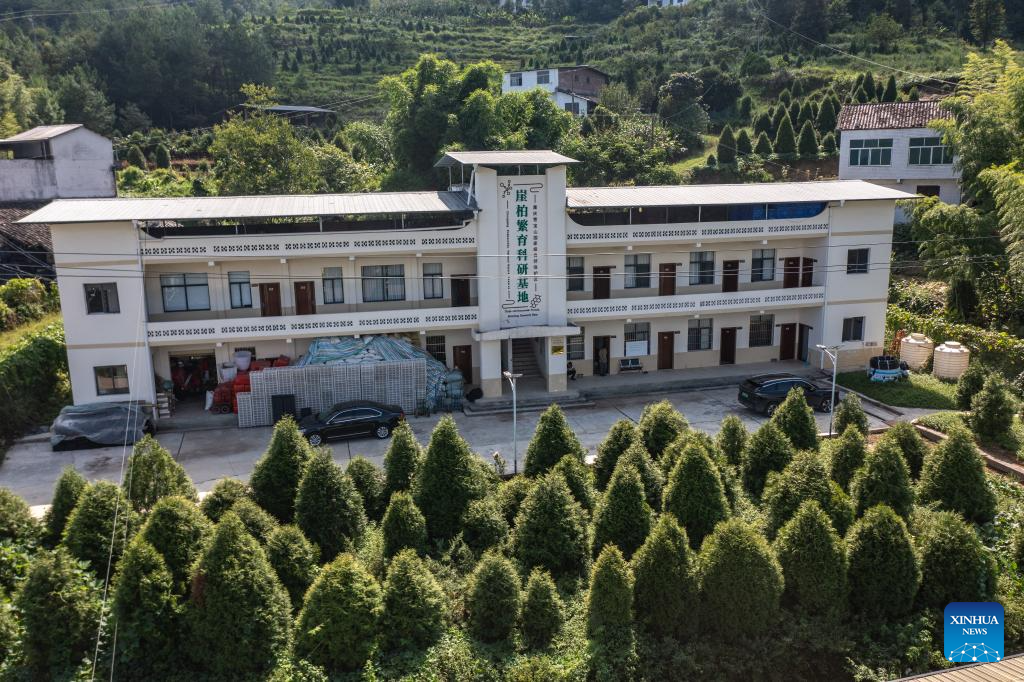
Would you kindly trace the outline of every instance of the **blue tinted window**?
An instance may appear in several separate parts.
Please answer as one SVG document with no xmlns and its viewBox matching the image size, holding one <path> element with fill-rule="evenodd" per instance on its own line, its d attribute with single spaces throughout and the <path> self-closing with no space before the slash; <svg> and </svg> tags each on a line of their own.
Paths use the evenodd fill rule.
<svg viewBox="0 0 1024 682">
<path fill-rule="evenodd" d="M 768 204 L 768 219 L 791 219 L 813 217 L 825 210 L 826 202 L 805 202 L 803 203 L 790 203 Z"/>
<path fill-rule="evenodd" d="M 747 204 L 745 205 L 733 205 L 729 207 L 728 220 L 763 220 L 766 216 L 766 206 L 763 204 Z"/>
</svg>

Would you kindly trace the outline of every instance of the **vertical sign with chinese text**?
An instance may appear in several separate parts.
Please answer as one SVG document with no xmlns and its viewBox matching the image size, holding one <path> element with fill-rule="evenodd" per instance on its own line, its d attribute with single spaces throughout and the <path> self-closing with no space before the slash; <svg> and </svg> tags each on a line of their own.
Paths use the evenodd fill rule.
<svg viewBox="0 0 1024 682">
<path fill-rule="evenodd" d="M 543 176 L 505 176 L 498 178 L 500 249 L 498 260 L 502 278 L 501 289 L 501 328 L 543 325 L 548 321 L 542 294 L 546 275 L 546 196 Z"/>
</svg>

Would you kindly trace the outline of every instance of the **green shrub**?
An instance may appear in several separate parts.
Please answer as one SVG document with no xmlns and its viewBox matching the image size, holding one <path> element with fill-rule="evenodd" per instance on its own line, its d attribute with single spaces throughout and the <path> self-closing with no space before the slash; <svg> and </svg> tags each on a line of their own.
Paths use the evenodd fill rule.
<svg viewBox="0 0 1024 682">
<path fill-rule="evenodd" d="M 825 134 L 822 138 L 821 145 L 823 153 L 828 156 L 832 156 L 836 154 L 838 150 L 838 145 L 834 133 L 830 131 Z"/>
<path fill-rule="evenodd" d="M 521 597 L 519 578 L 511 562 L 497 553 L 491 552 L 484 555 L 475 569 L 470 579 L 467 592 L 467 607 L 469 612 L 468 627 L 473 636 L 482 641 L 489 642 L 503 641 L 509 638 L 519 614 Z"/>
<path fill-rule="evenodd" d="M 186 593 L 191 579 L 191 569 L 201 551 L 205 540 L 211 530 L 211 525 L 208 520 L 191 501 L 181 497 L 164 497 L 157 502 L 150 512 L 140 532 L 140 536 L 160 554 L 172 576 L 176 593 L 182 595 Z"/>
<path fill-rule="evenodd" d="M 229 510 L 238 500 L 248 496 L 248 487 L 238 479 L 226 478 L 218 481 L 203 500 L 200 507 L 204 514 L 214 522 L 218 522 L 223 514 Z"/>
<path fill-rule="evenodd" d="M 295 514 L 296 496 L 305 466 L 312 456 L 311 446 L 299 430 L 296 421 L 289 415 L 285 415 L 274 427 L 270 442 L 266 451 L 256 463 L 250 481 L 253 499 L 280 522 L 287 523 L 293 520 Z"/>
<path fill-rule="evenodd" d="M 746 128 L 742 128 L 736 136 L 736 151 L 739 156 L 750 156 L 753 152 L 753 142 L 749 133 Z"/>
<path fill-rule="evenodd" d="M 513 525 L 523 502 L 531 491 L 535 483 L 534 479 L 521 475 L 517 475 L 499 484 L 495 494 L 496 501 L 510 527 Z"/>
<path fill-rule="evenodd" d="M 164 169 L 169 169 L 171 166 L 171 160 L 169 151 L 165 145 L 159 144 L 156 148 L 154 154 L 154 163 L 157 168 Z"/>
<path fill-rule="evenodd" d="M 238 677 L 263 675 L 271 669 L 277 659 L 288 651 L 291 641 L 291 609 L 287 593 L 275 574 L 262 547 L 247 531 L 238 515 L 231 511 L 222 517 L 196 564 L 190 598 L 188 602 L 191 646 L 187 648 L 199 669 L 212 676 Z"/>
<path fill-rule="evenodd" d="M 754 153 L 759 156 L 764 157 L 768 157 L 774 155 L 774 147 L 766 132 L 763 131 L 759 133 L 756 139 L 754 147 Z"/>
<path fill-rule="evenodd" d="M 570 455 L 583 462 L 586 452 L 566 420 L 563 412 L 557 404 L 553 404 L 541 414 L 534 434 L 527 448 L 525 459 L 524 472 L 527 476 L 534 477 L 544 474 L 565 456 Z"/>
<path fill-rule="evenodd" d="M 869 420 L 863 409 L 859 396 L 851 391 L 842 399 L 836 407 L 834 417 L 834 433 L 843 434 L 848 426 L 854 426 L 863 436 L 867 437 L 869 432 Z"/>
<path fill-rule="evenodd" d="M 888 442 L 898 447 L 907 464 L 912 478 L 916 480 L 920 476 L 927 451 L 927 447 L 916 428 L 908 422 L 902 421 L 894 422 L 881 438 L 879 442 Z"/>
<path fill-rule="evenodd" d="M 406 549 L 396 555 L 389 566 L 383 594 L 383 627 L 385 646 L 392 651 L 424 649 L 434 644 L 443 632 L 446 608 L 444 592 L 438 582 L 419 557 L 412 550 Z"/>
<path fill-rule="evenodd" d="M 607 543 L 618 547 L 628 559 L 642 545 L 650 530 L 652 515 L 651 509 L 645 500 L 643 484 L 637 471 L 628 463 L 620 462 L 613 475 L 610 483 L 598 506 L 594 519 L 593 554 L 597 555 Z"/>
<path fill-rule="evenodd" d="M 231 511 L 237 515 L 247 530 L 261 545 L 265 545 L 269 540 L 270 536 L 279 525 L 276 519 L 257 504 L 251 498 L 242 498 L 231 507 Z"/>
<path fill-rule="evenodd" d="M 297 524 L 307 537 L 320 548 L 322 560 L 328 561 L 349 548 L 362 537 L 367 523 L 362 500 L 352 481 L 333 460 L 329 450 L 318 450 L 306 465 L 295 502 L 295 518 Z"/>
<path fill-rule="evenodd" d="M 478 555 L 491 548 L 503 544 L 509 533 L 509 527 L 502 514 L 495 500 L 491 496 L 471 502 L 463 517 L 462 528 L 462 534 L 463 540 L 470 549 Z"/>
<path fill-rule="evenodd" d="M 797 454 L 781 473 L 770 475 L 762 499 L 768 537 L 774 537 L 780 528 L 789 521 L 804 502 L 813 500 L 824 510 L 834 528 L 841 534 L 845 533 L 854 519 L 854 509 L 849 499 L 834 481 L 829 479 L 827 468 L 820 455 L 809 450 Z"/>
<path fill-rule="evenodd" d="M 450 539 L 459 532 L 462 516 L 471 501 L 485 495 L 485 485 L 478 467 L 474 466 L 474 455 L 465 441 L 459 434 L 454 420 L 448 415 L 439 421 L 432 434 L 425 457 L 420 466 L 415 485 L 414 498 L 427 523 L 428 535 L 431 539 Z"/>
<path fill-rule="evenodd" d="M 8 489 L 0 487 L 0 540 L 9 540 L 19 543 L 31 543 L 40 538 L 42 528 L 32 515 L 29 507 L 25 501 Z"/>
<path fill-rule="evenodd" d="M 0 384 L 9 396 L 17 396 L 17 400 L 5 400 L 3 418 L 0 422 L 0 445 L 6 445 L 55 412 L 63 393 L 60 383 L 66 380 L 68 369 L 63 328 L 62 323 L 54 323 L 37 332 L 22 336 L 18 341 L 0 350 Z"/>
<path fill-rule="evenodd" d="M 780 122 L 773 145 L 774 152 L 779 155 L 792 155 L 797 153 L 797 147 L 796 134 L 793 127 L 790 115 L 786 113 Z"/>
<path fill-rule="evenodd" d="M 731 125 L 726 124 L 723 128 L 720 134 L 718 144 L 718 162 L 721 164 L 734 164 L 736 161 L 736 139 Z"/>
<path fill-rule="evenodd" d="M 98 575 L 104 576 L 109 565 L 115 567 L 123 552 L 126 543 L 138 527 L 138 517 L 125 498 L 121 488 L 111 482 L 99 481 L 87 486 L 80 496 L 78 503 L 69 517 L 64 533 L 62 543 L 74 557 L 89 563 L 91 569 Z"/>
<path fill-rule="evenodd" d="M 393 494 L 381 524 L 384 542 L 383 552 L 385 557 L 389 558 L 397 554 L 401 549 L 409 548 L 420 554 L 426 553 L 427 539 L 426 521 L 410 495 L 402 490 Z"/>
<path fill-rule="evenodd" d="M 730 511 L 717 468 L 704 449 L 694 443 L 686 446 L 671 473 L 664 492 L 663 507 L 666 512 L 672 514 L 687 531 L 691 547 L 696 549 L 718 524 L 729 517 Z"/>
<path fill-rule="evenodd" d="M 701 615 L 702 629 L 706 626 L 711 632 L 723 637 L 756 636 L 765 633 L 777 613 L 784 585 L 781 568 L 765 538 L 744 521 L 735 518 L 719 524 L 702 546 L 698 562 L 698 576 L 702 606 Z"/>
<path fill-rule="evenodd" d="M 74 670 L 88 657 L 93 654 L 101 612 L 101 590 L 92 572 L 61 547 L 52 552 L 42 552 L 36 557 L 24 582 L 14 598 L 22 629 L 21 652 L 30 679 L 45 680 L 70 679 Z"/>
<path fill-rule="evenodd" d="M 280 526 L 273 531 L 266 545 L 267 558 L 284 588 L 288 593 L 293 611 L 298 611 L 302 604 L 304 596 L 318 573 L 319 550 L 305 536 L 297 526 L 290 524 Z"/>
<path fill-rule="evenodd" d="M 745 452 L 742 470 L 743 487 L 754 497 L 759 498 L 764 488 L 768 474 L 772 471 L 781 471 L 789 462 L 793 455 L 793 448 L 789 440 L 778 427 L 774 421 L 768 421 L 753 434 Z"/>
<path fill-rule="evenodd" d="M 816 157 L 819 152 L 819 145 L 817 135 L 810 120 L 805 120 L 801 128 L 798 138 L 798 152 L 800 156 L 810 158 Z"/>
<path fill-rule="evenodd" d="M 635 577 L 634 588 L 634 607 L 638 624 L 654 637 L 674 637 L 681 639 L 697 631 L 696 615 L 698 608 L 698 591 L 692 556 L 686 532 L 671 514 L 663 512 L 642 546 L 633 556 L 632 569 Z"/>
<path fill-rule="evenodd" d="M 1006 437 L 1011 429 L 1016 408 L 1015 402 L 1010 396 L 1006 382 L 998 375 L 993 373 L 986 378 L 981 391 L 973 397 L 971 404 L 970 425 L 976 435 L 984 442 L 998 442 Z"/>
<path fill-rule="evenodd" d="M 339 555 L 324 567 L 310 588 L 296 623 L 295 656 L 325 668 L 331 674 L 353 672 L 362 669 L 378 640 L 383 612 L 383 600 L 380 586 L 355 557 L 346 553 Z"/>
<path fill-rule="evenodd" d="M 112 613 L 117 629 L 116 670 L 129 678 L 144 679 L 157 679 L 171 675 L 179 669 L 182 632 L 182 619 L 175 595 L 175 580 L 159 552 L 138 535 L 129 545 L 119 565 L 113 588 Z"/>
<path fill-rule="evenodd" d="M 848 491 L 856 471 L 862 467 L 867 453 L 867 441 L 854 425 L 841 432 L 838 438 L 828 441 L 826 450 L 830 461 L 830 477 L 840 485 L 843 489 Z"/>
<path fill-rule="evenodd" d="M 390 499 L 392 494 L 398 491 L 410 490 L 423 455 L 421 446 L 416 439 L 409 422 L 402 420 L 392 432 L 391 441 L 384 457 L 385 491 L 386 499 Z"/>
<path fill-rule="evenodd" d="M 560 473 L 565 480 L 573 497 L 588 514 L 592 513 L 595 505 L 595 493 L 592 473 L 588 467 L 579 459 L 572 455 L 565 455 L 551 470 Z"/>
<path fill-rule="evenodd" d="M 632 679 L 637 661 L 633 623 L 633 577 L 631 569 L 617 547 L 610 545 L 603 549 L 593 567 L 586 603 L 587 635 L 590 640 L 594 676 L 598 679 Z"/>
<path fill-rule="evenodd" d="M 86 480 L 71 466 L 66 466 L 55 484 L 54 492 L 50 507 L 46 512 L 43 519 L 44 533 L 43 539 L 47 546 L 53 547 L 60 541 L 69 516 L 76 505 L 81 494 L 87 485 Z"/>
<path fill-rule="evenodd" d="M 653 510 L 661 510 L 664 482 L 662 473 L 639 439 L 633 442 L 619 458 L 619 465 L 625 464 L 636 469 L 642 480 L 647 501 Z M 667 448 L 666 455 L 661 461 L 666 461 L 673 448 Z"/>
<path fill-rule="evenodd" d="M 812 409 L 805 400 L 803 390 L 798 387 L 794 387 L 772 415 L 771 420 L 790 441 L 795 449 L 818 450 L 818 430 Z"/>
<path fill-rule="evenodd" d="M 596 487 L 602 492 L 607 486 L 615 469 L 620 457 L 639 436 L 636 425 L 630 419 L 620 419 L 614 423 L 605 438 L 597 447 L 597 452 L 593 467 Z"/>
<path fill-rule="evenodd" d="M 134 445 L 128 463 L 128 476 L 124 483 L 125 493 L 136 511 L 143 512 L 152 508 L 159 499 L 168 496 L 180 496 L 197 503 L 198 499 L 195 488 L 182 465 L 175 461 L 169 452 L 152 435 L 146 435 Z"/>
<path fill-rule="evenodd" d="M 833 527 L 828 516 L 816 500 L 810 499 L 802 503 L 794 516 L 781 528 L 773 546 L 784 576 L 783 602 L 812 614 L 835 618 L 841 617 L 846 608 L 848 563 L 843 540 Z"/>
<path fill-rule="evenodd" d="M 955 400 L 957 409 L 964 411 L 971 409 L 973 398 L 980 393 L 989 374 L 988 369 L 979 361 L 970 362 L 967 368 L 957 381 L 956 385 Z"/>
<path fill-rule="evenodd" d="M 878 619 L 897 618 L 910 612 L 920 583 L 921 575 L 911 538 L 903 519 L 888 507 L 881 505 L 868 510 L 852 527 L 847 539 L 849 598 L 850 610 Z"/>
<path fill-rule="evenodd" d="M 365 457 L 357 456 L 350 461 L 345 471 L 352 481 L 363 499 L 365 511 L 368 518 L 379 522 L 384 511 L 384 477 L 383 472 Z"/>
<path fill-rule="evenodd" d="M 126 157 L 127 164 L 144 170 L 147 166 L 146 158 L 141 148 L 137 145 L 132 145 Z"/>
<path fill-rule="evenodd" d="M 914 495 L 910 480 L 909 470 L 898 447 L 890 442 L 880 442 L 865 455 L 864 464 L 855 474 L 850 486 L 850 494 L 858 516 L 862 515 L 869 509 L 880 504 L 886 505 L 905 519 L 909 517 L 913 507 Z"/>
<path fill-rule="evenodd" d="M 716 443 L 720 452 L 722 453 L 729 465 L 738 468 L 742 466 L 743 459 L 749 436 L 741 419 L 735 415 L 728 415 L 722 421 L 720 430 L 716 438 Z"/>
<path fill-rule="evenodd" d="M 935 512 L 926 516 L 921 522 L 916 538 L 917 547 L 920 559 L 921 577 L 920 589 L 917 596 L 917 603 L 920 608 L 944 609 L 950 602 L 980 602 L 993 600 L 996 590 L 996 566 L 975 529 L 966 523 L 957 514 L 950 512 Z"/>
<path fill-rule="evenodd" d="M 12 605 L 9 601 L 5 601 L 0 606 L 0 660 L 14 660 L 8 658 L 13 656 L 17 650 L 19 633 L 19 623 L 14 609 Z"/>
<path fill-rule="evenodd" d="M 536 650 L 546 648 L 562 628 L 564 617 L 564 609 L 554 582 L 549 573 L 538 568 L 532 571 L 528 579 L 522 601 L 521 628 L 523 638 L 528 648 Z"/>
<path fill-rule="evenodd" d="M 549 570 L 556 579 L 566 576 L 583 576 L 587 570 L 589 542 L 585 514 L 572 497 L 563 477 L 553 472 L 538 480 L 521 507 L 512 536 L 512 550 L 524 572 L 539 566 Z"/>
<path fill-rule="evenodd" d="M 923 505 L 935 501 L 940 509 L 958 512 L 968 520 L 980 523 L 992 520 L 995 514 L 995 496 L 988 483 L 984 469 L 984 463 L 969 431 L 960 427 L 954 427 L 947 435 L 947 439 L 935 447 L 926 457 L 917 490 L 918 498 Z"/>
<path fill-rule="evenodd" d="M 645 449 L 654 460 L 658 460 L 667 447 L 671 443 L 689 427 L 686 420 L 669 401 L 664 400 L 657 403 L 648 404 L 643 408 L 638 425 L 640 436 Z"/>
</svg>

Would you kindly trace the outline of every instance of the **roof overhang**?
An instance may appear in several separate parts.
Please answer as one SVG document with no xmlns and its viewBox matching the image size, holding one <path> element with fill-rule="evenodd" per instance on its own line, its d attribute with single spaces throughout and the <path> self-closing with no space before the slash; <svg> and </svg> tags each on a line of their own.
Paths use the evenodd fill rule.
<svg viewBox="0 0 1024 682">
<path fill-rule="evenodd" d="M 434 166 L 438 168 L 451 167 L 459 165 L 485 166 L 543 165 L 548 166 L 561 165 L 579 163 L 575 160 L 551 150 L 509 150 L 507 151 L 448 151 Z"/>
</svg>

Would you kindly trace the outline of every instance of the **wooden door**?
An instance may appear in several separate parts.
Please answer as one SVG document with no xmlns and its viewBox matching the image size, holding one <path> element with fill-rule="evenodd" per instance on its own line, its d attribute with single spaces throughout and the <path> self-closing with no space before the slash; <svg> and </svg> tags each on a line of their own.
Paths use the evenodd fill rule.
<svg viewBox="0 0 1024 682">
<path fill-rule="evenodd" d="M 670 296 L 675 295 L 676 289 L 676 263 L 662 263 L 659 268 L 659 296 Z"/>
<path fill-rule="evenodd" d="M 738 260 L 723 261 L 722 292 L 734 292 L 738 291 L 738 284 L 739 262 Z"/>
<path fill-rule="evenodd" d="M 798 331 L 797 354 L 798 359 L 804 362 L 808 362 L 809 340 L 809 332 L 811 328 L 807 325 L 800 323 Z"/>
<path fill-rule="evenodd" d="M 294 282 L 295 298 L 295 315 L 310 315 L 315 314 L 316 310 L 315 283 L 311 281 Z"/>
<path fill-rule="evenodd" d="M 610 299 L 610 286 L 611 266 L 593 267 L 593 297 L 595 300 L 602 299 Z"/>
<path fill-rule="evenodd" d="M 783 288 L 795 288 L 800 286 L 801 266 L 801 257 L 788 257 L 784 259 L 784 267 Z"/>
<path fill-rule="evenodd" d="M 464 276 L 456 276 L 451 280 L 452 302 L 452 307 L 466 307 L 471 305 L 470 288 L 470 280 Z"/>
<path fill-rule="evenodd" d="M 459 346 L 453 346 L 453 361 L 454 367 L 462 373 L 464 379 L 464 383 L 468 384 L 473 382 L 472 362 L 472 345 L 461 345 Z"/>
<path fill-rule="evenodd" d="M 674 369 L 674 346 L 675 332 L 658 332 L 658 364 L 657 368 L 661 370 Z"/>
<path fill-rule="evenodd" d="M 814 259 L 805 257 L 802 260 L 801 282 L 800 287 L 809 287 L 813 285 Z"/>
<path fill-rule="evenodd" d="M 796 330 L 797 325 L 795 323 L 781 324 L 780 345 L 780 360 L 791 360 L 795 358 L 796 344 Z"/>
<path fill-rule="evenodd" d="M 720 365 L 735 364 L 736 356 L 736 333 L 737 331 L 735 327 L 723 327 L 720 332 Z"/>
<path fill-rule="evenodd" d="M 281 291 L 279 283 L 263 283 L 259 285 L 259 292 L 261 308 L 261 315 L 265 317 L 282 315 L 281 298 Z"/>
<path fill-rule="evenodd" d="M 609 374 L 610 346 L 610 336 L 593 336 L 593 371 L 595 376 L 603 376 Z"/>
</svg>

